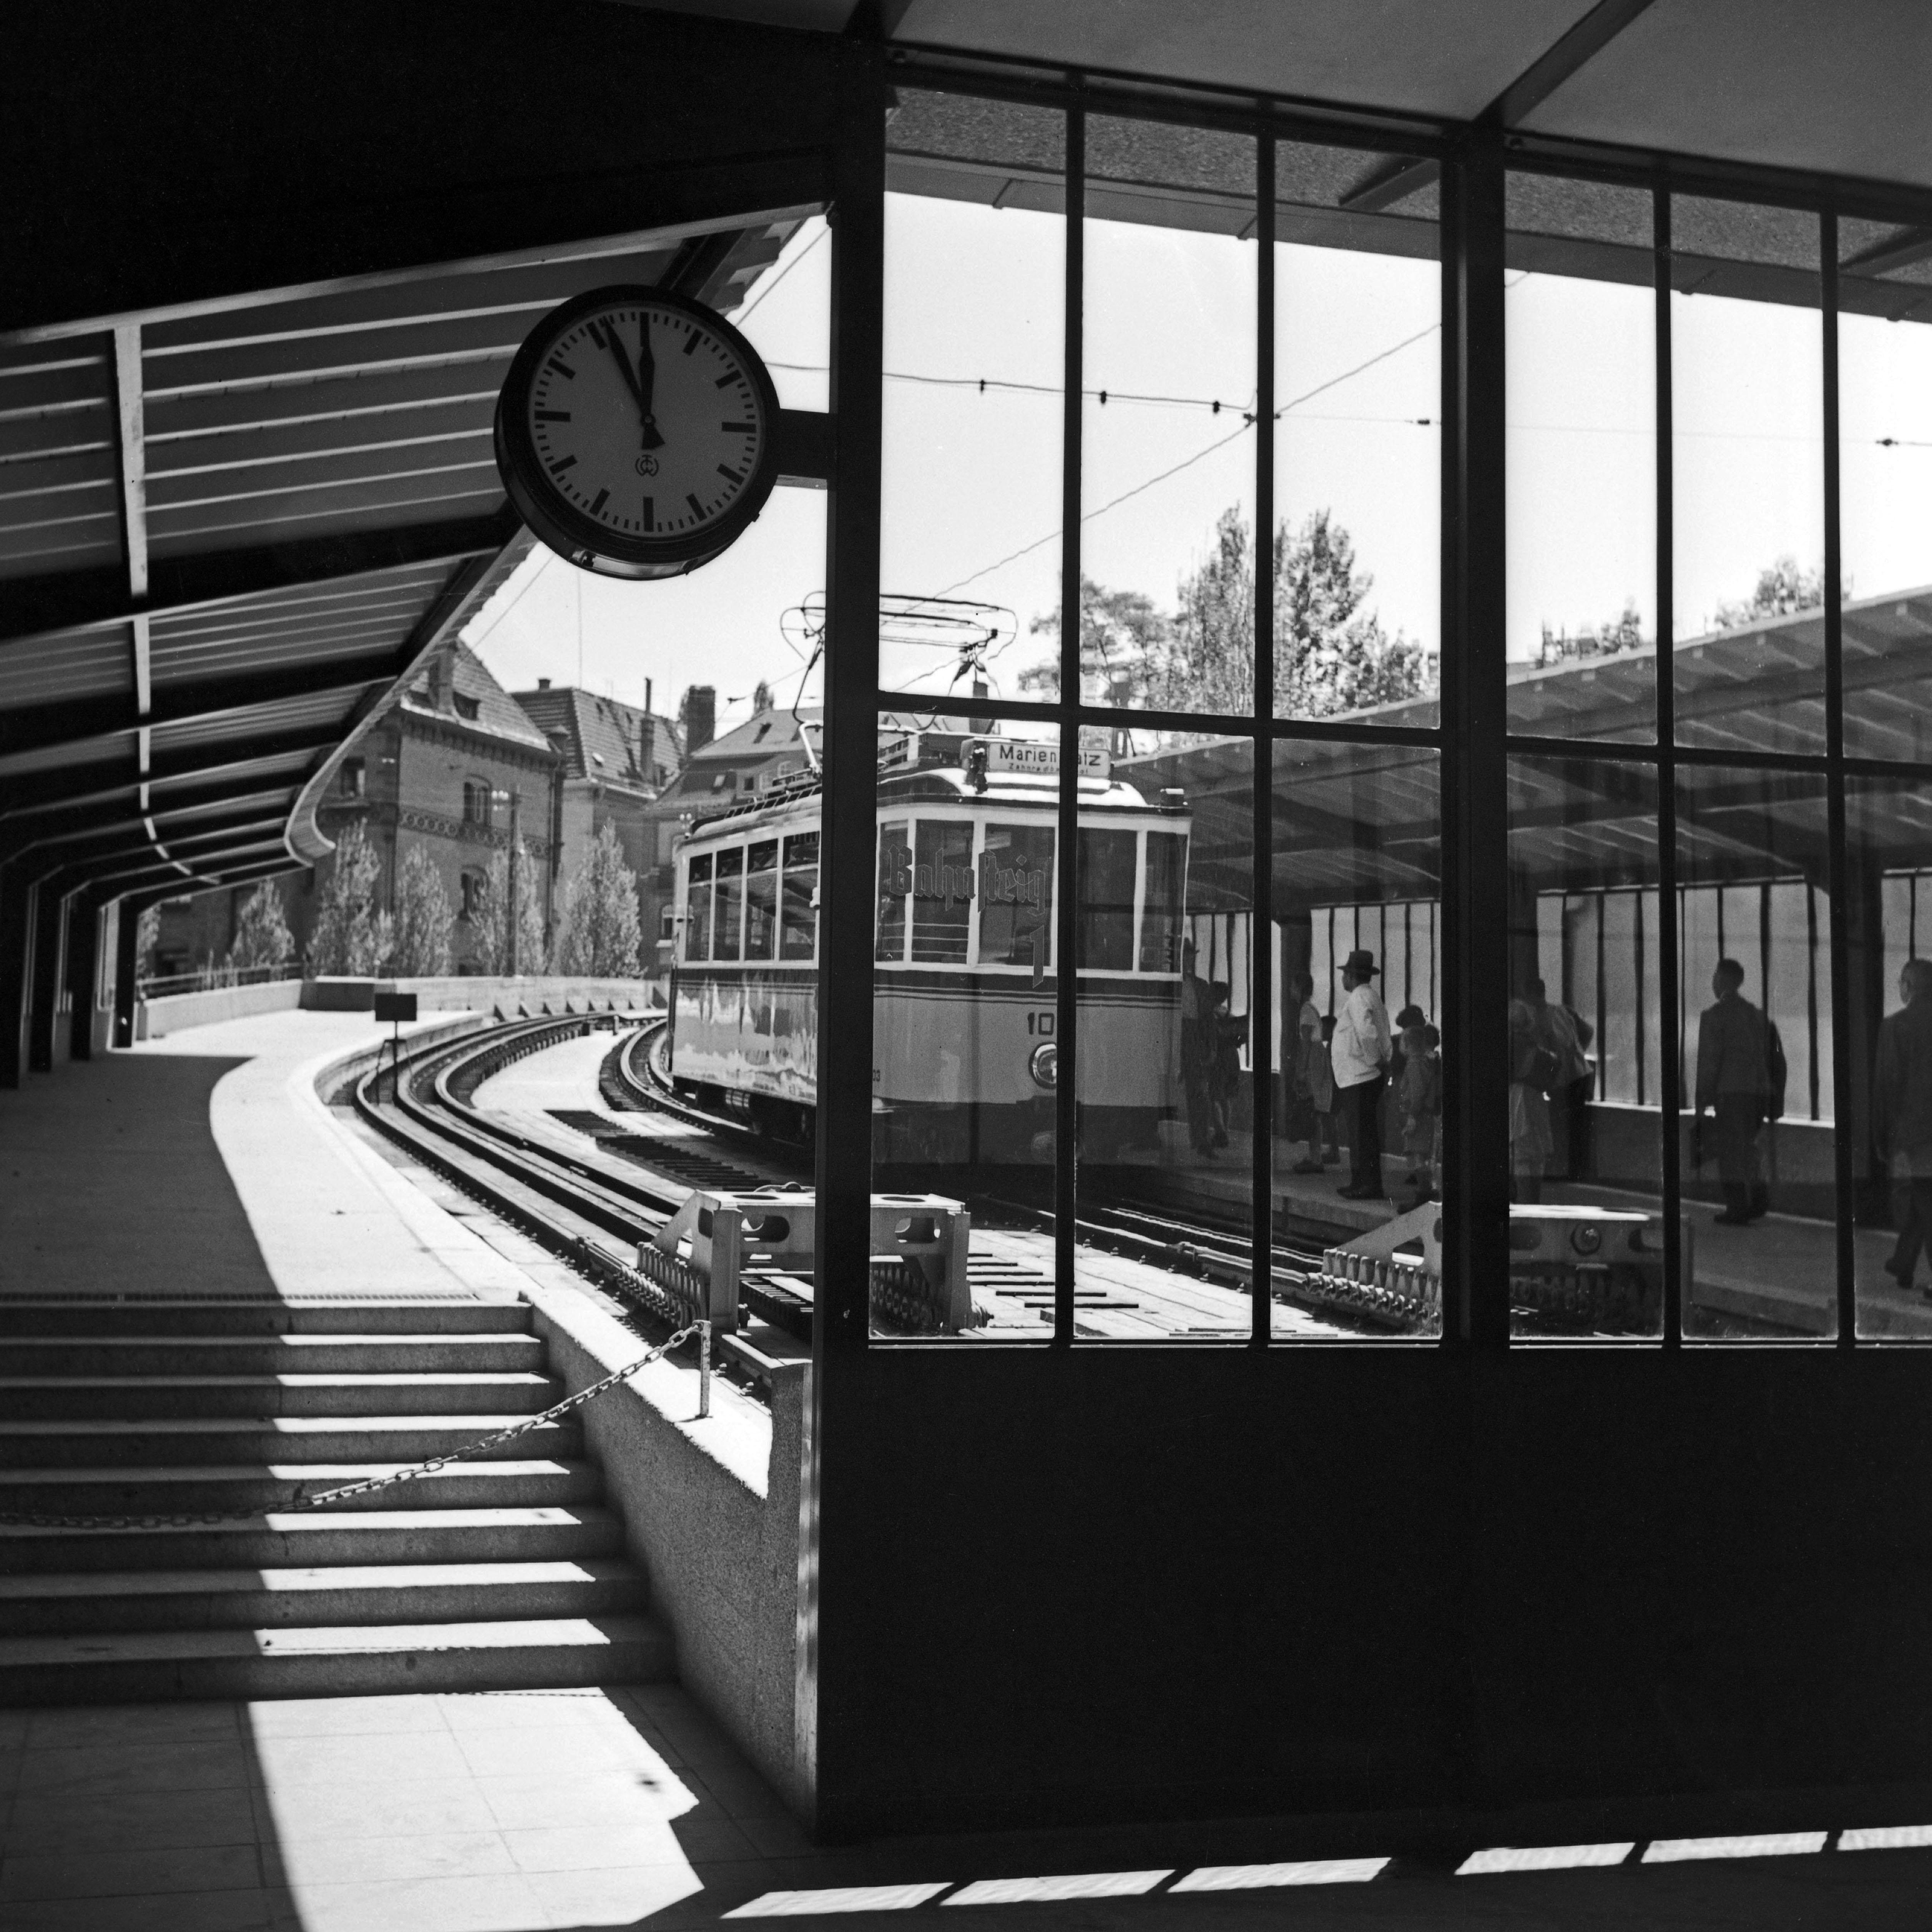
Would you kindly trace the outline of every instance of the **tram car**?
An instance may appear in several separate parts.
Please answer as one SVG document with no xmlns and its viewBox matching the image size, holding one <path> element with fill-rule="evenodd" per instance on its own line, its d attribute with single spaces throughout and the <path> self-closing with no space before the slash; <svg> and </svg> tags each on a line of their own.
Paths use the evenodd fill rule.
<svg viewBox="0 0 1932 1932">
<path fill-rule="evenodd" d="M 1051 1166 L 1059 1057 L 1055 1039 L 1058 748 L 998 735 L 910 729 L 881 733 L 874 896 L 875 1000 L 872 1046 L 875 1160 L 892 1164 Z M 815 778 L 801 778 L 694 824 L 678 846 L 668 1069 L 677 1088 L 742 1113 L 763 1131 L 794 1140 L 810 1135 L 818 1055 L 816 944 L 821 796 Z M 1160 1145 L 1160 1123 L 1179 1109 L 1181 971 L 1190 818 L 1182 795 L 1144 791 L 1115 776 L 1103 754 L 1085 752 L 1078 782 L 1082 1158 L 1102 1162 Z"/>
</svg>

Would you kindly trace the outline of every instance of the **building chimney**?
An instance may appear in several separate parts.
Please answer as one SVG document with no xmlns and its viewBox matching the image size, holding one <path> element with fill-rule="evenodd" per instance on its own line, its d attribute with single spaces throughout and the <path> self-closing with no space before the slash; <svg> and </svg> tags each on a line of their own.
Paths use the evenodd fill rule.
<svg viewBox="0 0 1932 1932">
<path fill-rule="evenodd" d="M 690 757 L 713 741 L 716 728 L 716 693 L 714 686 L 694 686 L 687 688 L 683 707 L 686 730 L 686 755 Z"/>
<path fill-rule="evenodd" d="M 547 691 L 550 688 L 551 681 L 549 677 L 540 676 L 537 681 L 537 687 L 539 691 Z"/>
<path fill-rule="evenodd" d="M 454 712 L 453 692 L 454 656 L 452 650 L 440 650 L 430 664 L 428 682 L 430 701 L 432 709 L 440 714 L 449 715 Z"/>
</svg>

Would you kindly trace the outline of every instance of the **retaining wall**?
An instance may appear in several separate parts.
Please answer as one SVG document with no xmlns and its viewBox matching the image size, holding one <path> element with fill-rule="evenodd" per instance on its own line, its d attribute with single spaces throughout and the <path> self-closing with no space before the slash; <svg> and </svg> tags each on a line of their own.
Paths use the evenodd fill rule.
<svg viewBox="0 0 1932 1932">
<path fill-rule="evenodd" d="M 300 1004 L 304 1010 L 371 1011 L 377 991 L 416 993 L 420 1010 L 500 1010 L 506 1017 L 514 1017 L 520 1007 L 534 1016 L 544 1011 L 584 1010 L 588 1002 L 600 1010 L 645 1006 L 652 991 L 641 979 L 566 978 L 555 976 L 459 976 L 384 978 L 328 976 L 302 981 Z"/>
<path fill-rule="evenodd" d="M 136 1003 L 134 1033 L 136 1040 L 160 1039 L 188 1028 L 304 1006 L 303 981 L 292 978 L 163 996 Z M 107 1016 L 111 1031 L 111 1011 Z"/>
</svg>

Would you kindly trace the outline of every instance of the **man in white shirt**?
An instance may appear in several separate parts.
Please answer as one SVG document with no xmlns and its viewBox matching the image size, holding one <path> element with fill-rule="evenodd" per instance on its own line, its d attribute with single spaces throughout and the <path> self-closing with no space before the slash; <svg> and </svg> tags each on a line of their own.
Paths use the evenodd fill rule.
<svg viewBox="0 0 1932 1932">
<path fill-rule="evenodd" d="M 1336 1018 L 1331 1045 L 1331 1065 L 1352 1156 L 1351 1184 L 1338 1190 L 1342 1198 L 1356 1199 L 1385 1198 L 1382 1157 L 1380 1106 L 1394 1041 L 1384 1002 L 1371 982 L 1378 971 L 1372 952 L 1359 949 L 1349 954 L 1343 968 L 1344 1001 Z"/>
</svg>

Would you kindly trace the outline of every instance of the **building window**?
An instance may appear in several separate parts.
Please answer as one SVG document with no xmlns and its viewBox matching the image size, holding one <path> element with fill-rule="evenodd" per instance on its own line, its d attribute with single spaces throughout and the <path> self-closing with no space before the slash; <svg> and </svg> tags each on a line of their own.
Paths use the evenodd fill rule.
<svg viewBox="0 0 1932 1932">
<path fill-rule="evenodd" d="M 464 922 L 470 922 L 480 915 L 486 890 L 486 881 L 484 874 L 466 870 L 460 876 L 461 898 L 459 918 Z"/>
<path fill-rule="evenodd" d="M 339 794 L 344 798 L 360 800 L 365 796 L 366 769 L 365 760 L 360 758 L 346 759 L 339 770 Z"/>
<path fill-rule="evenodd" d="M 458 716 L 465 720 L 475 721 L 479 717 L 480 704 L 478 699 L 459 694 L 453 694 L 453 701 Z"/>
<path fill-rule="evenodd" d="M 488 828 L 491 823 L 491 787 L 485 782 L 472 778 L 464 782 L 463 790 L 463 821 L 466 824 Z"/>
</svg>

